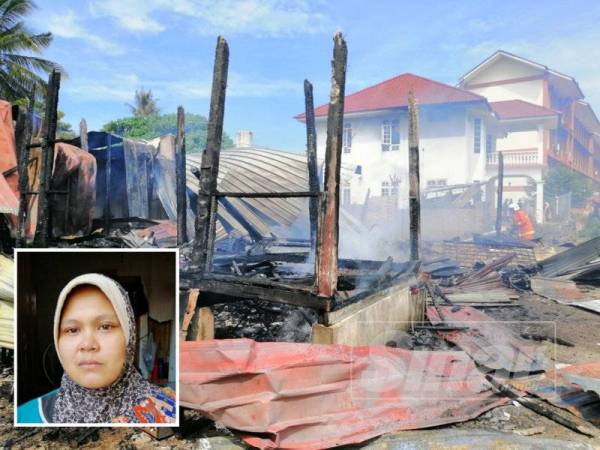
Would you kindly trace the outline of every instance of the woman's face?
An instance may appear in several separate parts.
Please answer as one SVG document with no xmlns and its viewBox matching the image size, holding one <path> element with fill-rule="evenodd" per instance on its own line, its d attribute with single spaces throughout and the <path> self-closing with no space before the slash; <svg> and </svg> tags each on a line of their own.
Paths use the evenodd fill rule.
<svg viewBox="0 0 600 450">
<path fill-rule="evenodd" d="M 58 349 L 64 369 L 71 379 L 81 386 L 92 389 L 102 388 L 111 385 L 121 374 L 125 365 L 126 351 L 125 335 L 111 302 L 100 289 L 92 286 L 84 286 L 70 295 L 63 308 L 60 324 L 58 342 Z"/>
</svg>

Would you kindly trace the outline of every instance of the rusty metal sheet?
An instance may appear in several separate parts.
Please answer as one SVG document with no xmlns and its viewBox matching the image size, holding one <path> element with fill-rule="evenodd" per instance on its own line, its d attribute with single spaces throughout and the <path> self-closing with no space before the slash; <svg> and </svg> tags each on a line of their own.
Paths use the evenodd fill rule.
<svg viewBox="0 0 600 450">
<path fill-rule="evenodd" d="M 449 331 L 437 331 L 444 339 L 455 344 L 467 353 L 479 364 L 489 369 L 517 373 L 530 373 L 542 371 L 548 367 L 548 363 L 544 354 L 542 345 L 524 340 L 518 337 L 505 325 L 482 312 L 468 306 L 442 306 L 438 307 L 427 307 L 427 318 L 434 324 L 441 323 L 459 327 L 466 327 L 466 329 Z"/>
<path fill-rule="evenodd" d="M 211 419 L 243 432 L 247 443 L 259 448 L 318 449 L 360 442 L 388 432 L 435 426 L 467 420 L 507 401 L 493 393 L 490 386 L 465 352 L 420 352 L 382 346 L 360 347 L 273 342 L 259 343 L 246 339 L 187 342 L 180 342 L 180 398 L 182 406 L 197 409 Z"/>
<path fill-rule="evenodd" d="M 9 214 L 18 214 L 19 203 L 17 198 L 15 194 L 11 189 L 7 181 L 4 176 L 0 172 L 0 213 Z"/>
<path fill-rule="evenodd" d="M 541 375 L 520 379 L 506 380 L 518 389 L 539 397 L 558 407 L 565 409 L 578 416 L 600 427 L 600 398 L 594 390 L 585 390 L 592 386 L 598 387 L 600 383 L 600 363 L 589 363 L 587 364 L 573 365 L 550 371 Z M 577 379 L 582 385 L 572 383 Z"/>
<path fill-rule="evenodd" d="M 575 282 L 568 280 L 553 279 L 538 277 L 533 277 L 530 281 L 532 291 L 543 297 L 548 298 L 561 304 L 576 306 L 595 312 L 600 313 L 600 289 L 589 286 L 589 287 L 578 286 Z"/>
</svg>

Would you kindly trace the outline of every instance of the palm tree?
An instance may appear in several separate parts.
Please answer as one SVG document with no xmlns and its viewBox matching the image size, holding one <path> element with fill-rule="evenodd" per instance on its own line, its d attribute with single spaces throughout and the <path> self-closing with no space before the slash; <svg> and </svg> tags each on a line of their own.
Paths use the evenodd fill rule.
<svg viewBox="0 0 600 450">
<path fill-rule="evenodd" d="M 142 89 L 136 90 L 134 98 L 134 105 L 128 104 L 127 105 L 130 109 L 132 114 L 136 117 L 140 117 L 155 116 L 159 114 L 159 109 L 157 105 L 157 100 L 153 95 L 151 90 L 146 90 Z"/>
<path fill-rule="evenodd" d="M 40 75 L 48 73 L 55 69 L 64 72 L 60 66 L 53 62 L 33 55 L 39 54 L 51 44 L 53 38 L 51 33 L 34 34 L 24 25 L 23 18 L 36 6 L 32 0 L 0 0 L 0 97 L 13 102 L 28 97 L 34 86 L 39 89 L 35 89 L 41 97 L 46 88 L 46 81 Z"/>
</svg>

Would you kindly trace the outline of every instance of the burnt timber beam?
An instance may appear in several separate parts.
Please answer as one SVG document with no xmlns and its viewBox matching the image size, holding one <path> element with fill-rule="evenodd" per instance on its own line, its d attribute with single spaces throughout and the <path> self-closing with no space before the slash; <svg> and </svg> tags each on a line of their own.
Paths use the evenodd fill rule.
<svg viewBox="0 0 600 450">
<path fill-rule="evenodd" d="M 342 34 L 338 32 L 334 37 L 334 44 L 330 98 L 328 112 L 324 187 L 325 197 L 321 204 L 319 213 L 322 217 L 318 230 L 319 240 L 316 251 L 316 286 L 318 294 L 325 297 L 332 297 L 336 289 L 338 272 L 339 209 L 339 189 L 342 149 L 342 141 L 345 83 L 347 60 L 347 46 Z"/>
<path fill-rule="evenodd" d="M 419 155 L 418 116 L 416 101 L 411 90 L 408 97 L 409 121 L 409 204 L 410 236 L 410 259 L 414 261 L 420 259 L 421 220 L 420 207 L 420 178 Z"/>
<path fill-rule="evenodd" d="M 498 151 L 498 164 L 497 187 L 497 196 L 496 219 L 495 229 L 496 235 L 500 236 L 502 224 L 503 196 L 503 186 L 504 170 L 503 153 Z"/>
<path fill-rule="evenodd" d="M 53 70 L 49 77 L 46 101 L 46 105 L 44 122 L 42 134 L 43 136 L 42 148 L 41 169 L 38 202 L 38 217 L 34 241 L 34 246 L 39 247 L 47 247 L 50 235 L 50 207 L 48 193 L 50 188 L 54 151 L 54 143 L 56 139 L 57 117 L 58 98 L 60 86 L 60 72 Z"/>
<path fill-rule="evenodd" d="M 17 223 L 16 248 L 24 247 L 26 230 L 27 214 L 28 198 L 27 194 L 29 181 L 28 176 L 29 155 L 30 151 L 28 145 L 31 141 L 32 127 L 32 117 L 34 104 L 35 90 L 31 96 L 27 110 L 21 107 L 19 109 L 19 113 L 16 126 L 16 145 L 18 161 L 18 168 L 19 180 L 18 184 L 19 190 L 19 206 Z"/>
<path fill-rule="evenodd" d="M 111 134 L 107 134 L 106 141 L 106 150 L 105 157 L 106 155 L 105 166 L 105 186 L 104 209 L 104 233 L 107 237 L 110 231 L 111 219 L 110 197 L 111 193 L 111 167 L 112 145 L 112 138 Z"/>
<path fill-rule="evenodd" d="M 80 143 L 81 149 L 87 152 L 89 151 L 88 138 L 87 124 L 86 119 L 82 118 L 79 125 L 80 131 Z"/>
<path fill-rule="evenodd" d="M 308 80 L 304 80 L 305 107 L 307 142 L 307 159 L 309 186 L 309 191 L 315 193 L 319 192 L 319 184 L 317 162 L 316 135 L 313 92 L 313 86 Z M 309 203 L 310 233 L 311 241 L 311 250 L 315 248 L 316 242 L 318 207 L 318 198 L 310 198 Z"/>
<path fill-rule="evenodd" d="M 185 285 L 190 281 L 194 288 L 198 288 L 201 293 L 197 306 L 207 306 L 218 303 L 241 301 L 245 299 L 254 299 L 305 307 L 321 311 L 330 311 L 331 299 L 318 296 L 308 290 L 304 290 L 276 283 L 257 281 L 244 280 L 232 275 L 220 275 L 207 274 L 200 280 L 187 280 L 184 276 L 181 280 L 180 288 L 193 287 Z"/>
<path fill-rule="evenodd" d="M 177 218 L 177 240 L 178 246 L 182 245 L 188 241 L 187 232 L 187 209 L 186 186 L 186 159 L 185 136 L 185 113 L 183 107 L 179 106 L 177 109 L 177 132 L 175 142 L 176 179 Z"/>
<path fill-rule="evenodd" d="M 207 134 L 207 145 L 202 158 L 197 205 L 197 213 L 195 227 L 195 233 L 194 250 L 192 255 L 193 263 L 209 272 L 212 264 L 212 254 L 214 249 L 216 205 L 217 201 L 214 195 L 217 189 L 217 181 L 219 169 L 219 161 L 222 139 L 225 101 L 229 59 L 229 52 L 228 45 L 224 38 L 219 35 L 216 48 L 209 118 Z"/>
</svg>

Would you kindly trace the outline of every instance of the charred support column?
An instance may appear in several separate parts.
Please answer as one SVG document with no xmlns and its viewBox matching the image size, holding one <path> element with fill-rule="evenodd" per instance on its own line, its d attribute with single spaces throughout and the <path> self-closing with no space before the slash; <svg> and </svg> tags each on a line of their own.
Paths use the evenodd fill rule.
<svg viewBox="0 0 600 450">
<path fill-rule="evenodd" d="M 16 248 L 24 247 L 26 230 L 26 219 L 28 200 L 28 179 L 29 145 L 31 141 L 32 125 L 32 117 L 34 101 L 34 93 L 32 95 L 28 109 L 20 107 L 16 127 L 16 142 L 18 161 L 19 187 L 19 206 L 17 227 Z"/>
<path fill-rule="evenodd" d="M 414 95 L 410 91 L 408 100 L 409 118 L 409 209 L 410 231 L 410 256 L 411 260 L 416 260 L 420 259 L 421 218 L 420 211 L 420 178 L 419 155 L 418 116 L 418 112 Z"/>
<path fill-rule="evenodd" d="M 346 67 L 347 63 L 347 45 L 339 31 L 334 38 L 334 46 L 332 66 L 332 79 L 328 114 L 325 165 L 324 198 L 320 206 L 319 214 L 322 218 L 318 228 L 319 243 L 317 247 L 316 264 L 316 282 L 318 295 L 331 297 L 336 290 L 338 273 L 339 207 L 339 189 L 342 149 L 342 139 L 344 104 Z"/>
<path fill-rule="evenodd" d="M 319 192 L 319 184 L 317 162 L 316 135 L 313 94 L 313 88 L 311 83 L 307 80 L 304 81 L 305 107 L 307 142 L 307 157 L 309 184 L 309 192 Z M 311 241 L 311 249 L 315 250 L 317 228 L 318 206 L 318 198 L 314 197 L 309 200 L 310 231 Z"/>
<path fill-rule="evenodd" d="M 207 137 L 207 145 L 202 158 L 197 205 L 197 214 L 195 228 L 195 237 L 193 257 L 194 263 L 206 271 L 210 271 L 212 264 L 212 255 L 214 247 L 215 227 L 217 199 L 214 194 L 216 193 L 220 151 L 222 140 L 225 101 L 229 56 L 229 51 L 227 43 L 223 37 L 219 36 L 216 49 L 211 98 Z"/>
<path fill-rule="evenodd" d="M 54 147 L 56 135 L 58 96 L 60 85 L 60 73 L 54 69 L 49 78 L 46 101 L 46 106 L 43 130 L 41 171 L 38 199 L 38 217 L 34 241 L 34 245 L 38 247 L 47 247 L 48 245 L 50 230 L 50 216 L 49 199 L 48 195 L 50 188 L 51 176 L 53 167 Z"/>
<path fill-rule="evenodd" d="M 496 222 L 495 227 L 496 235 L 500 235 L 501 231 L 502 224 L 503 202 L 503 179 L 504 171 L 503 154 L 501 151 L 497 153 L 498 159 L 498 165 L 497 188 L 497 197 L 496 218 Z"/>
<path fill-rule="evenodd" d="M 87 152 L 89 151 L 88 138 L 87 124 L 86 120 L 82 118 L 80 122 L 80 141 L 81 149 Z"/>
<path fill-rule="evenodd" d="M 106 151 L 105 174 L 105 186 L 104 209 L 104 232 L 107 237 L 110 231 L 111 219 L 110 197 L 111 195 L 111 180 L 112 146 L 112 135 L 108 133 L 106 141 Z"/>
<path fill-rule="evenodd" d="M 177 218 L 177 242 L 179 246 L 187 242 L 187 209 L 186 186 L 186 159 L 185 136 L 185 113 L 183 107 L 179 106 L 177 109 L 177 131 L 175 143 L 176 179 Z"/>
</svg>

